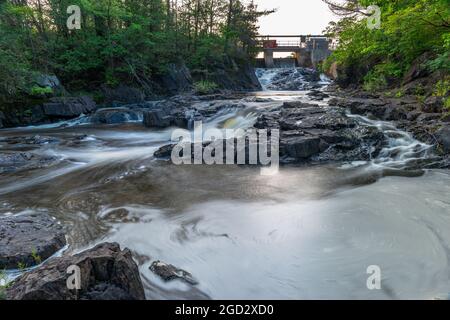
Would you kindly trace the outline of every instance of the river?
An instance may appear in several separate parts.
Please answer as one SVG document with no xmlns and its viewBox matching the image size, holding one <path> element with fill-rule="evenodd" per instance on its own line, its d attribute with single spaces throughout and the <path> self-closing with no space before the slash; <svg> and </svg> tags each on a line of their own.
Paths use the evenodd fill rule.
<svg viewBox="0 0 450 320">
<path fill-rule="evenodd" d="M 55 125 L 1 130 L 0 149 L 7 150 L 12 146 L 5 142 L 8 138 L 39 135 L 56 139 L 33 151 L 43 155 L 57 156 L 61 161 L 52 167 L 2 174 L 0 182 L 0 215 L 7 215 L 35 211 L 48 212 L 68 227 L 69 252 L 74 252 L 104 241 L 116 241 L 136 254 L 148 299 L 212 298 L 217 299 L 421 299 L 448 298 L 450 288 L 450 172 L 443 170 L 429 170 L 406 177 L 388 172 L 407 167 L 408 163 L 430 155 L 430 147 L 415 140 L 389 123 L 353 116 L 363 123 L 382 129 L 390 142 L 378 157 L 366 162 L 350 162 L 317 166 L 284 166 L 275 176 L 262 176 L 259 169 L 246 166 L 173 165 L 169 162 L 155 160 L 153 154 L 160 146 L 167 144 L 173 129 L 155 130 L 144 128 L 141 123 L 131 122 L 119 125 L 93 125 L 83 119 Z M 289 91 L 271 91 L 267 89 L 278 70 L 257 70 L 265 91 L 252 93 L 237 102 L 247 105 L 245 109 L 231 109 L 214 117 L 206 126 L 220 128 L 249 128 L 255 123 L 259 108 L 267 108 L 287 100 L 308 100 L 307 90 Z M 147 268 L 153 260 L 162 260 L 190 272 L 200 283 L 194 287 L 180 282 L 164 283 Z M 381 290 L 369 290 L 366 284 L 368 278 L 367 267 L 379 266 L 382 278 Z M 327 100 L 320 103 L 326 108 Z"/>
</svg>

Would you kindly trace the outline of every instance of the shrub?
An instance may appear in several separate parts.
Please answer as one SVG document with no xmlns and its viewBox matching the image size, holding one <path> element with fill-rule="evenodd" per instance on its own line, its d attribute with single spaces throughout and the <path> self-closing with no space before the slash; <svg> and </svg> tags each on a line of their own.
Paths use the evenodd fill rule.
<svg viewBox="0 0 450 320">
<path fill-rule="evenodd" d="M 435 87 L 435 89 L 433 93 L 434 96 L 443 97 L 447 96 L 449 94 L 450 88 L 450 79 L 444 79 L 446 80 L 442 80 L 438 81 Z"/>
<path fill-rule="evenodd" d="M 363 86 L 364 90 L 371 92 L 381 90 L 386 88 L 387 86 L 387 81 L 384 75 L 378 74 L 375 72 L 369 72 L 364 78 L 364 84 Z"/>
<path fill-rule="evenodd" d="M 38 96 L 38 97 L 52 94 L 53 93 L 53 89 L 50 87 L 40 87 L 36 85 L 31 88 L 30 93 L 33 96 Z"/>
<path fill-rule="evenodd" d="M 214 82 L 206 80 L 201 80 L 203 81 L 196 82 L 194 85 L 195 91 L 199 94 L 207 94 L 215 92 L 218 88 L 217 84 Z"/>
</svg>

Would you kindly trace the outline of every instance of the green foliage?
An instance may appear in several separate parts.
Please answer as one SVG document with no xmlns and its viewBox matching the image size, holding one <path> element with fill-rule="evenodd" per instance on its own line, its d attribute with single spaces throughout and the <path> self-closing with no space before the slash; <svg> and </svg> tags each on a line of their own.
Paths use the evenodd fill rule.
<svg viewBox="0 0 450 320">
<path fill-rule="evenodd" d="M 373 92 L 374 91 L 382 90 L 386 88 L 387 86 L 387 81 L 384 75 L 380 74 L 376 72 L 369 72 L 364 78 L 364 84 L 363 86 L 364 90 Z"/>
<path fill-rule="evenodd" d="M 199 94 L 208 94 L 212 93 L 217 90 L 218 87 L 216 83 L 210 81 L 204 80 L 197 82 L 194 85 L 195 91 Z"/>
<path fill-rule="evenodd" d="M 434 96 L 441 97 L 445 97 L 449 94 L 450 90 L 450 78 L 446 78 L 448 79 L 438 81 L 435 87 L 435 89 L 433 93 Z"/>
<path fill-rule="evenodd" d="M 429 53 L 433 58 L 426 62 L 426 67 L 432 71 L 443 70 L 448 72 L 449 68 L 450 37 L 449 26 L 450 7 L 447 0 L 366 0 L 360 1 L 361 8 L 371 5 L 378 5 L 381 10 L 381 29 L 368 30 L 365 17 L 356 15 L 351 9 L 355 1 L 343 1 L 343 8 L 344 16 L 340 21 L 331 23 L 326 32 L 339 40 L 339 45 L 330 58 L 326 62 L 327 67 L 336 62 L 343 67 L 350 66 L 359 71 L 352 80 L 357 83 L 363 82 L 366 87 L 371 88 L 384 87 L 401 79 L 411 66 L 414 61 L 424 53 Z"/>
<path fill-rule="evenodd" d="M 50 87 L 40 87 L 35 85 L 31 88 L 30 93 L 33 96 L 44 96 L 48 94 L 52 94 L 53 92 L 52 88 Z"/>
<path fill-rule="evenodd" d="M 23 262 L 19 262 L 17 267 L 20 271 L 24 271 L 26 268 L 27 267 L 25 263 Z"/>
<path fill-rule="evenodd" d="M 2 270 L 0 270 L 0 300 L 5 300 L 6 298 L 6 292 L 7 286 L 6 279 L 7 281 L 6 273 Z"/>
<path fill-rule="evenodd" d="M 189 1 L 145 0 L 55 0 L 25 1 L 3 0 L 0 4 L 0 102 L 13 99 L 19 94 L 29 94 L 34 71 L 49 74 L 56 74 L 63 82 L 68 89 L 83 90 L 91 90 L 105 84 L 114 87 L 120 83 L 127 82 L 150 88 L 154 77 L 162 74 L 170 63 L 175 63 L 182 59 L 192 68 L 211 70 L 223 63 L 226 57 L 252 56 L 255 52 L 255 39 L 258 18 L 271 12 L 267 11 L 259 11 L 252 1 L 249 5 L 245 0 L 197 0 Z M 68 5 L 79 5 L 82 15 L 81 30 L 68 30 L 66 24 L 69 16 L 66 12 Z M 47 89 L 31 88 L 31 95 L 38 96 L 49 93 Z"/>
<path fill-rule="evenodd" d="M 450 113 L 450 97 L 447 97 L 444 102 L 444 106 Z"/>
<path fill-rule="evenodd" d="M 42 263 L 42 259 L 41 258 L 37 253 L 37 252 L 35 248 L 33 248 L 31 254 L 33 258 L 36 265 L 38 265 Z"/>
</svg>

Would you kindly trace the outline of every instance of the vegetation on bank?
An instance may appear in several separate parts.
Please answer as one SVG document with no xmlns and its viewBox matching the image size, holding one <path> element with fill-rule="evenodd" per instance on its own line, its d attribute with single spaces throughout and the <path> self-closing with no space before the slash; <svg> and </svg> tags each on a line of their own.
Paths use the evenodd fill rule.
<svg viewBox="0 0 450 320">
<path fill-rule="evenodd" d="M 324 64 L 323 68 L 328 69 L 334 64 L 338 66 L 340 75 L 340 83 L 345 86 L 353 84 L 362 85 L 364 89 L 370 91 L 381 90 L 401 85 L 411 68 L 417 66 L 416 72 L 441 73 L 435 88 L 441 95 L 444 90 L 448 94 L 450 80 L 449 76 L 450 64 L 450 8 L 448 0 L 355 0 L 336 1 L 324 0 L 341 19 L 337 22 L 332 22 L 327 29 L 328 34 L 338 40 L 338 47 Z M 369 28 L 367 20 L 372 14 L 365 9 L 372 5 L 377 5 L 381 10 L 381 21 L 380 28 Z"/>
<path fill-rule="evenodd" d="M 184 0 L 180 1 L 160 0 L 22 0 L 0 0 L 0 105 L 17 99 L 22 96 L 33 96 L 42 97 L 50 93 L 51 88 L 38 88 L 32 83 L 38 73 L 56 74 L 68 90 L 91 91 L 105 85 L 113 87 L 123 83 L 130 83 L 150 91 L 155 87 L 154 79 L 165 73 L 169 64 L 183 61 L 199 75 L 199 80 L 208 81 L 208 76 L 217 67 L 229 61 L 245 60 L 255 54 L 255 39 L 258 18 L 270 12 L 259 11 L 253 1 L 233 0 Z M 66 11 L 72 5 L 77 5 L 81 10 L 81 29 L 69 30 L 67 22 L 72 13 Z"/>
</svg>

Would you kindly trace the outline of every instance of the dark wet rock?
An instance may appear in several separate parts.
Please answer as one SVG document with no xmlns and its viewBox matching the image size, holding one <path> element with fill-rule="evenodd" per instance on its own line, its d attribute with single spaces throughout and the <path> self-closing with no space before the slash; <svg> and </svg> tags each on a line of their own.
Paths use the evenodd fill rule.
<svg viewBox="0 0 450 320">
<path fill-rule="evenodd" d="M 176 144 L 170 144 L 160 147 L 156 152 L 155 150 L 154 157 L 155 157 L 159 159 L 170 158 L 175 145 Z"/>
<path fill-rule="evenodd" d="M 5 217 L 0 218 L 0 269 L 18 269 L 21 267 L 31 267 L 36 265 L 49 258 L 65 246 L 66 242 L 65 235 L 62 227 L 55 219 L 44 213 L 33 213 L 24 215 Z"/>
<path fill-rule="evenodd" d="M 432 96 L 427 98 L 424 102 L 422 106 L 422 111 L 428 113 L 441 113 L 443 110 L 444 105 L 444 101 L 442 97 L 441 97 Z"/>
<path fill-rule="evenodd" d="M 51 144 L 59 142 L 59 140 L 53 137 L 44 136 L 36 135 L 32 135 L 34 136 L 16 137 L 9 137 L 4 140 L 7 144 L 14 145 L 40 145 Z"/>
<path fill-rule="evenodd" d="M 407 120 L 409 121 L 413 121 L 417 120 L 417 118 L 423 113 L 420 111 L 414 110 L 410 112 L 409 112 L 406 117 Z"/>
<path fill-rule="evenodd" d="M 282 163 L 307 162 L 350 161 L 357 160 L 368 160 L 379 152 L 385 142 L 384 134 L 375 127 L 363 125 L 355 119 L 347 116 L 344 108 L 331 107 L 325 108 L 317 105 L 298 102 L 283 103 L 281 110 L 264 111 L 258 118 L 255 127 L 262 129 L 281 129 L 280 150 L 280 159 Z"/>
<path fill-rule="evenodd" d="M 158 260 L 153 262 L 149 268 L 152 272 L 159 276 L 162 279 L 167 282 L 177 279 L 185 281 L 189 284 L 194 285 L 198 284 L 197 280 L 194 279 L 192 275 L 188 272 L 178 268 L 170 264 L 167 264 Z"/>
<path fill-rule="evenodd" d="M 0 173 L 7 173 L 16 172 L 20 170 L 28 170 L 41 168 L 50 166 L 57 163 L 59 160 L 57 157 L 40 155 L 29 152 L 2 152 L 0 155 Z"/>
<path fill-rule="evenodd" d="M 450 153 L 450 126 L 446 126 L 439 130 L 436 134 L 438 141 L 444 152 L 449 153 Z"/>
<path fill-rule="evenodd" d="M 441 119 L 442 115 L 441 113 L 422 113 L 416 120 L 418 123 L 432 121 Z"/>
<path fill-rule="evenodd" d="M 326 98 L 330 97 L 329 95 L 321 91 L 317 90 L 313 90 L 306 95 L 309 96 L 311 100 L 315 100 L 320 101 L 325 99 Z"/>
<path fill-rule="evenodd" d="M 13 282 L 7 290 L 7 299 L 14 300 L 138 300 L 144 300 L 145 296 L 138 268 L 132 257 L 131 251 L 127 249 L 121 250 L 118 243 L 102 243 L 91 249 L 73 256 L 65 256 L 51 259 L 37 268 L 24 274 Z M 67 282 L 69 275 L 67 271 L 70 266 L 76 266 L 80 268 L 81 290 L 74 290 L 68 289 Z"/>
<path fill-rule="evenodd" d="M 377 118 L 382 119 L 385 115 L 387 107 L 387 102 L 380 99 L 372 98 L 366 99 L 357 97 L 359 98 L 336 98 L 330 99 L 329 106 L 336 106 L 347 109 L 353 114 L 362 115 L 372 115 Z"/>
<path fill-rule="evenodd" d="M 382 118 L 383 120 L 392 121 L 396 121 L 400 120 L 407 119 L 408 115 L 410 111 L 406 108 L 401 106 L 395 106 L 389 105 L 386 109 L 384 116 Z"/>
<path fill-rule="evenodd" d="M 90 118 L 91 123 L 108 124 L 116 124 L 123 123 L 131 121 L 138 121 L 142 119 L 143 115 L 143 111 L 136 108 L 131 109 L 124 107 L 119 108 L 106 108 L 97 110 Z"/>
<path fill-rule="evenodd" d="M 143 122 L 146 127 L 151 128 L 165 128 L 170 126 L 174 123 L 175 119 L 174 117 L 168 114 L 165 110 L 161 109 L 153 109 L 155 110 L 145 111 L 143 115 Z"/>
<path fill-rule="evenodd" d="M 180 64 L 169 64 L 166 72 L 162 77 L 162 81 L 166 90 L 171 94 L 175 94 L 192 90 L 193 79 L 192 78 L 189 70 L 184 63 Z"/>
<path fill-rule="evenodd" d="M 106 103 L 110 105 L 113 104 L 120 106 L 124 104 L 139 103 L 145 101 L 146 95 L 141 89 L 136 88 L 121 84 L 117 88 L 102 87 L 102 90 Z"/>
<path fill-rule="evenodd" d="M 311 89 L 312 88 L 320 87 L 317 83 L 320 79 L 320 74 L 316 71 L 312 69 L 302 68 L 290 68 L 276 74 L 276 75 L 272 80 L 270 84 L 267 88 L 270 90 L 286 90 L 290 91 Z"/>
<path fill-rule="evenodd" d="M 192 70 L 193 77 L 196 79 L 207 79 L 217 84 L 220 89 L 225 90 L 239 91 L 256 90 L 261 90 L 261 85 L 255 74 L 255 69 L 249 62 L 237 61 L 229 57 L 225 57 L 224 61 L 218 62 L 214 65 L 214 70 L 208 71 Z"/>
<path fill-rule="evenodd" d="M 3 112 L 1 110 L 0 112 L 0 129 L 3 128 L 4 124 L 3 126 L 3 121 L 5 120 L 5 116 Z"/>
<path fill-rule="evenodd" d="M 290 137 L 286 138 L 281 141 L 281 146 L 284 150 L 286 155 L 292 158 L 301 159 L 309 158 L 310 157 L 321 152 L 321 142 L 320 138 L 316 137 L 304 137 L 301 136 L 297 137 Z"/>
<path fill-rule="evenodd" d="M 43 112 L 46 116 L 59 119 L 79 117 L 82 114 L 87 114 L 93 112 L 96 107 L 95 103 L 90 97 L 84 96 L 75 98 L 71 97 L 65 98 L 51 98 L 49 103 L 44 103 L 42 107 L 43 108 Z"/>
</svg>

